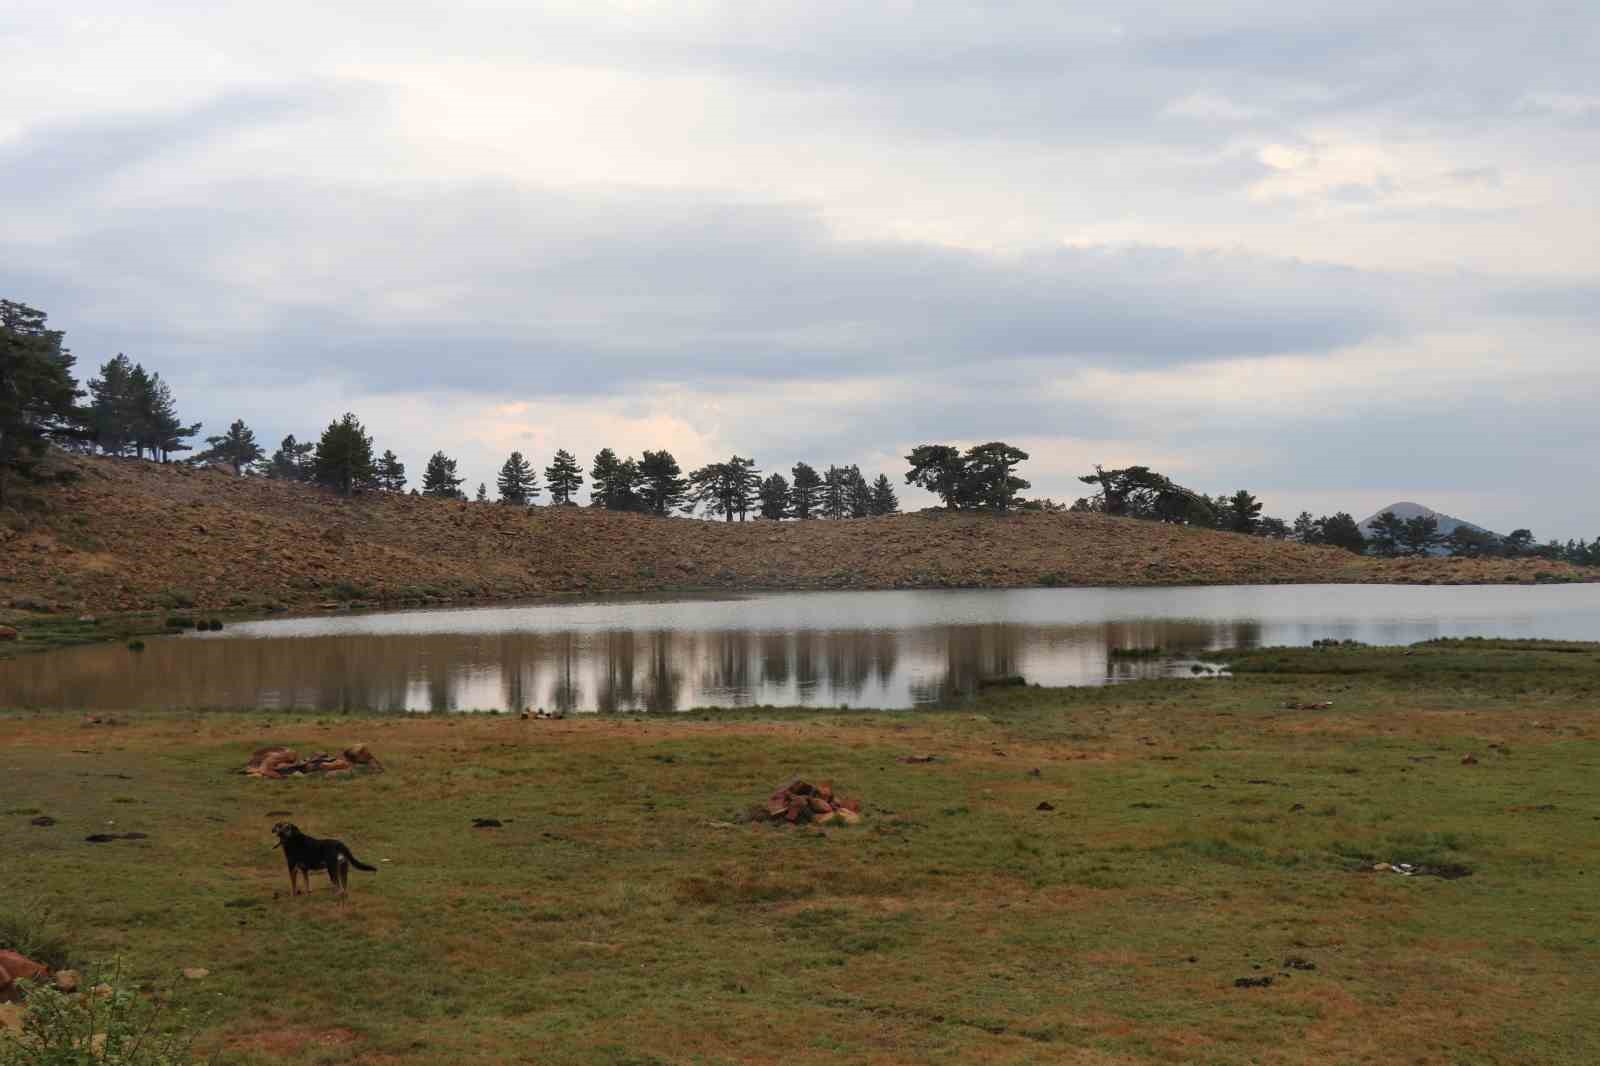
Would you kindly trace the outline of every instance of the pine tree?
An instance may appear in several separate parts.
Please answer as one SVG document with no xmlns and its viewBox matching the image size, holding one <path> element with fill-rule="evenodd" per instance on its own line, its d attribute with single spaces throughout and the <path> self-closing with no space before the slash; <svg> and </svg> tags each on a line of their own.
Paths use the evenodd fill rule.
<svg viewBox="0 0 1600 1066">
<path fill-rule="evenodd" d="M 958 448 L 942 445 L 920 445 L 905 457 L 910 466 L 905 478 L 907 484 L 917 485 L 940 497 L 947 509 L 956 510 L 963 505 L 963 488 L 966 476 L 966 467 Z"/>
<path fill-rule="evenodd" d="M 545 476 L 552 498 L 552 502 L 558 504 L 570 504 L 583 483 L 582 472 L 574 457 L 563 449 L 557 451 L 550 466 L 545 469 Z"/>
<path fill-rule="evenodd" d="M 347 496 L 375 487 L 376 473 L 372 452 L 372 440 L 353 413 L 347 413 L 341 418 L 331 423 L 322 435 L 317 445 L 313 462 L 313 477 L 316 482 Z"/>
<path fill-rule="evenodd" d="M 149 447 L 151 458 L 165 463 L 173 453 L 193 449 L 187 440 L 199 434 L 201 423 L 197 422 L 186 426 L 179 421 L 174 398 L 168 386 L 157 373 L 149 375 L 147 387 L 139 394 L 139 425 L 143 447 Z M 142 372 L 142 367 L 136 367 L 136 372 Z"/>
<path fill-rule="evenodd" d="M 422 491 L 422 495 L 436 498 L 453 499 L 465 499 L 465 495 L 458 489 L 464 478 L 456 476 L 457 462 L 448 457 L 441 451 L 437 451 L 430 457 L 425 470 Z"/>
<path fill-rule="evenodd" d="M 595 456 L 594 465 L 590 472 L 591 506 L 614 510 L 631 511 L 640 509 L 641 502 L 636 492 L 640 477 L 638 464 L 634 459 L 620 460 L 610 448 L 604 448 Z"/>
<path fill-rule="evenodd" d="M 772 520 L 780 520 L 790 516 L 790 491 L 788 481 L 779 473 L 773 473 L 762 482 L 758 495 L 759 513 L 761 518 Z"/>
<path fill-rule="evenodd" d="M 688 480 L 681 476 L 681 468 L 670 452 L 664 450 L 657 452 L 645 450 L 638 464 L 639 494 L 645 510 L 658 515 L 666 515 L 681 506 L 688 488 Z"/>
<path fill-rule="evenodd" d="M 834 520 L 843 519 L 849 515 L 849 481 L 847 469 L 830 464 L 822 479 L 822 485 L 819 503 L 819 510 L 823 518 Z"/>
<path fill-rule="evenodd" d="M 497 481 L 500 502 L 520 506 L 528 506 L 540 492 L 531 463 L 526 460 L 520 451 L 513 451 L 501 468 Z"/>
<path fill-rule="evenodd" d="M 225 434 L 206 438 L 209 448 L 193 457 L 196 463 L 224 463 L 232 466 L 238 476 L 244 476 L 252 472 L 264 459 L 264 451 L 257 443 L 253 432 L 241 420 L 235 420 Z"/>
<path fill-rule="evenodd" d="M 893 515 L 899 511 L 897 496 L 887 475 L 880 474 L 872 485 L 872 495 L 870 513 L 875 516 Z"/>
<path fill-rule="evenodd" d="M 1386 557 L 1398 556 L 1405 529 L 1405 522 L 1391 511 L 1386 511 L 1373 519 L 1367 541 L 1375 554 Z"/>
<path fill-rule="evenodd" d="M 406 484 L 406 474 L 404 466 L 392 450 L 386 450 L 376 464 L 377 484 L 382 491 L 397 493 L 403 492 Z"/>
<path fill-rule="evenodd" d="M 47 315 L 27 305 L 0 299 L 0 506 L 5 503 L 6 483 L 9 473 L 32 474 L 51 441 L 80 440 L 89 437 L 76 402 L 81 393 L 71 372 L 76 359 L 62 345 L 63 332 L 46 329 Z"/>
<path fill-rule="evenodd" d="M 762 480 L 753 460 L 734 455 L 726 462 L 709 464 L 690 474 L 690 491 L 683 510 L 692 512 L 697 506 L 704 505 L 709 514 L 723 516 L 730 523 L 736 514 L 743 522 L 751 508 Z"/>
<path fill-rule="evenodd" d="M 969 448 L 962 458 L 963 471 L 960 481 L 960 506 L 985 509 L 1003 513 L 1017 506 L 1021 491 L 1031 487 L 1029 482 L 1015 475 L 1016 466 L 1029 458 L 1029 454 L 1004 442 L 995 441 Z"/>
<path fill-rule="evenodd" d="M 801 461 L 792 468 L 791 509 L 794 517 L 803 520 L 813 518 L 819 506 L 818 493 L 823 481 L 812 466 Z"/>
<path fill-rule="evenodd" d="M 1240 488 L 1227 500 L 1232 532 L 1251 534 L 1256 532 L 1262 505 L 1252 494 Z"/>
<path fill-rule="evenodd" d="M 311 441 L 301 445 L 292 434 L 285 437 L 268 463 L 267 476 L 272 478 L 293 481 L 306 481 L 314 478 L 315 466 L 312 454 L 316 447 Z"/>
<path fill-rule="evenodd" d="M 488 495 L 485 483 L 481 482 L 476 490 L 475 501 L 479 503 L 484 503 L 488 502 Z"/>
<path fill-rule="evenodd" d="M 88 384 L 90 399 L 88 410 L 89 425 L 96 445 L 107 455 L 122 455 L 133 444 L 136 406 L 133 378 L 134 365 L 126 355 L 120 353 L 100 367 L 99 376 L 91 379 Z"/>
<path fill-rule="evenodd" d="M 855 518 L 865 518 L 871 513 L 872 491 L 857 465 L 852 464 L 845 472 L 846 491 L 849 516 Z"/>
</svg>

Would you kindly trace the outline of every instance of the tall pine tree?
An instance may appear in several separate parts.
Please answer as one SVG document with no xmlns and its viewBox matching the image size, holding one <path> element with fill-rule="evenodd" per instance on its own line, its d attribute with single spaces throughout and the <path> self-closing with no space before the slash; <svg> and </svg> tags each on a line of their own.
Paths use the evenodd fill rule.
<svg viewBox="0 0 1600 1066">
<path fill-rule="evenodd" d="M 285 437 L 268 462 L 267 477 L 292 481 L 311 481 L 315 475 L 315 462 L 312 455 L 317 445 L 311 442 L 299 443 L 291 433 Z"/>
<path fill-rule="evenodd" d="M 581 467 L 577 463 L 574 456 L 562 449 L 557 451 L 550 466 L 545 469 L 546 482 L 551 494 L 553 504 L 572 504 L 574 495 L 579 491 L 583 482 Z"/>
<path fill-rule="evenodd" d="M 403 493 L 406 482 L 405 468 L 394 452 L 387 449 L 376 463 L 377 485 L 383 492 Z"/>
<path fill-rule="evenodd" d="M 814 518 L 819 506 L 819 491 L 823 481 L 812 466 L 801 461 L 792 467 L 791 509 L 794 517 L 803 520 Z"/>
<path fill-rule="evenodd" d="M 319 439 L 313 461 L 314 481 L 347 496 L 375 487 L 376 470 L 372 453 L 372 440 L 353 413 L 347 413 L 341 418 L 331 423 Z"/>
<path fill-rule="evenodd" d="M 642 452 L 638 466 L 639 484 L 639 495 L 645 510 L 658 515 L 665 515 L 675 510 L 683 503 L 688 487 L 688 482 L 682 475 L 681 468 L 671 453 L 665 450 L 654 452 L 647 450 Z"/>
<path fill-rule="evenodd" d="M 194 461 L 200 463 L 224 463 L 233 467 L 237 475 L 244 476 L 254 471 L 264 458 L 263 450 L 256 441 L 253 431 L 241 420 L 236 419 L 225 434 L 208 437 L 207 442 L 210 447 L 194 457 Z"/>
<path fill-rule="evenodd" d="M 781 520 L 791 515 L 790 489 L 787 480 L 779 473 L 775 472 L 766 478 L 761 484 L 758 494 L 759 514 L 761 518 L 772 520 Z"/>
<path fill-rule="evenodd" d="M 519 451 L 513 451 L 501 468 L 497 481 L 500 502 L 518 506 L 528 506 L 540 492 L 532 466 Z"/>
<path fill-rule="evenodd" d="M 63 332 L 47 329 L 45 313 L 20 303 L 0 299 L 0 505 L 4 505 L 9 474 L 31 475 L 51 442 L 87 438 L 76 402 L 81 393 L 71 372 L 75 359 L 62 345 Z"/>
<path fill-rule="evenodd" d="M 885 474 L 880 474 L 872 485 L 872 492 L 870 513 L 875 516 L 891 515 L 899 511 L 898 500 L 890 479 Z"/>
<path fill-rule="evenodd" d="M 422 491 L 422 495 L 436 498 L 453 499 L 465 499 L 465 495 L 460 491 L 459 486 L 465 479 L 456 475 L 457 465 L 456 460 L 449 458 L 441 451 L 436 451 L 430 458 L 425 469 Z"/>
</svg>

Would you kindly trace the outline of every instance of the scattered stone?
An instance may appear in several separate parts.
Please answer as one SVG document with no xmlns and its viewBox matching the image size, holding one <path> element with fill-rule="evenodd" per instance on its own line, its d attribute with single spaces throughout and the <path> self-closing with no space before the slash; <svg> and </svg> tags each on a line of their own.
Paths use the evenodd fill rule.
<svg viewBox="0 0 1600 1066">
<path fill-rule="evenodd" d="M 183 976 L 188 979 L 195 980 L 200 980 L 209 976 L 209 970 L 205 968 L 193 967 L 189 968 L 185 968 L 181 971 Z"/>
<path fill-rule="evenodd" d="M 483 829 L 484 828 L 497 828 L 502 827 L 503 823 L 498 819 L 494 818 L 480 818 L 474 817 L 472 821 L 473 828 Z"/>
<path fill-rule="evenodd" d="M 331 774 L 349 771 L 358 766 L 381 772 L 385 768 L 364 743 L 344 750 L 340 755 L 320 753 L 301 760 L 297 752 L 290 748 L 271 746 L 257 749 L 240 773 L 270 779 L 278 779 L 297 774 Z"/>
<path fill-rule="evenodd" d="M 1041 801 L 1035 809 L 1038 811 L 1053 811 L 1056 809 L 1054 805 L 1047 801 Z"/>
<path fill-rule="evenodd" d="M 1288 701 L 1283 704 L 1284 709 L 1293 710 L 1325 710 L 1330 709 L 1333 705 L 1331 701 L 1309 702 Z"/>
<path fill-rule="evenodd" d="M 773 791 L 765 803 L 752 809 L 749 819 L 753 821 L 786 822 L 790 824 L 813 822 L 817 824 L 854 824 L 860 820 L 860 800 L 843 798 L 836 795 L 831 781 L 816 785 L 797 779 Z"/>
<path fill-rule="evenodd" d="M 53 817 L 42 815 L 31 819 L 30 824 L 36 826 L 43 827 L 47 827 L 55 825 L 56 821 Z"/>
<path fill-rule="evenodd" d="M 1247 988 L 1268 987 L 1272 985 L 1274 980 L 1272 976 L 1267 975 L 1259 977 L 1243 977 L 1239 978 L 1234 981 L 1234 987 L 1243 989 Z"/>
<path fill-rule="evenodd" d="M 55 987 L 60 991 L 69 994 L 78 991 L 81 981 L 81 976 L 77 971 L 66 969 L 57 972 L 54 976 Z"/>
<path fill-rule="evenodd" d="M 935 763 L 941 761 L 939 757 L 931 754 L 926 754 L 922 755 L 910 755 L 900 757 L 897 761 L 907 764 L 922 764 Z"/>
<path fill-rule="evenodd" d="M 1283 960 L 1283 968 L 1287 970 L 1294 970 L 1310 972 L 1314 971 L 1318 968 L 1315 963 L 1300 956 L 1291 956 Z"/>
<path fill-rule="evenodd" d="M 1461 762 L 1462 765 L 1474 765 L 1478 763 L 1477 757 L 1472 753 L 1468 753 L 1462 757 Z"/>
<path fill-rule="evenodd" d="M 148 834 L 140 832 L 129 832 L 120 834 L 112 833 L 99 833 L 90 835 L 85 838 L 85 842 L 96 843 L 106 843 L 121 839 L 130 840 L 140 840 L 148 838 Z"/>
</svg>

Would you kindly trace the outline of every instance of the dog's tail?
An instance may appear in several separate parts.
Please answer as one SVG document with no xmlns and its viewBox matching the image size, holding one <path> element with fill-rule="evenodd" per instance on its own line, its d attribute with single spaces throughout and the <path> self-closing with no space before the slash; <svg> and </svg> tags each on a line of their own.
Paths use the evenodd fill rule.
<svg viewBox="0 0 1600 1066">
<path fill-rule="evenodd" d="M 343 855 L 349 862 L 351 866 L 359 870 L 370 872 L 377 872 L 377 868 L 363 863 L 356 858 L 347 846 L 341 844 L 340 849 Z"/>
</svg>

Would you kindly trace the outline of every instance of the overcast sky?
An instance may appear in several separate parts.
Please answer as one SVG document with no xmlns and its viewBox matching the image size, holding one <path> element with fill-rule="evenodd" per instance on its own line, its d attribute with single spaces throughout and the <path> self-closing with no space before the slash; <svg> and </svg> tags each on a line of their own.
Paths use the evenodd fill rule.
<svg viewBox="0 0 1600 1066">
<path fill-rule="evenodd" d="M 185 415 L 215 433 L 242 416 L 264 442 L 309 437 L 350 409 L 417 479 L 435 448 L 457 457 L 472 489 L 517 448 L 543 467 L 555 450 L 670 448 L 686 468 L 736 451 L 768 470 L 846 462 L 899 479 L 911 445 L 1005 439 L 1029 449 L 1034 493 L 1070 501 L 1093 464 L 1146 463 L 1201 491 L 1254 490 L 1272 514 L 1368 512 L 1410 499 L 1502 531 L 1529 525 L 1540 538 L 1600 536 L 1600 350 L 1600 6 L 1589 2 L 1061 3 L 482 2 L 274 3 L 7 0 L 0 16 L 0 295 L 45 309 L 87 371 L 120 351 L 169 378 Z"/>
</svg>

